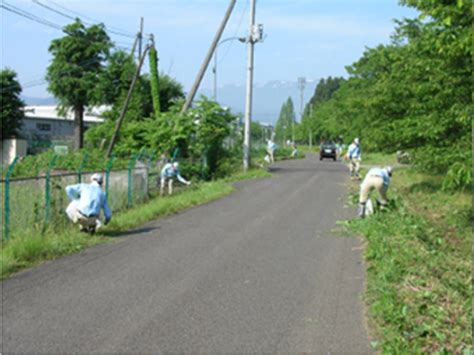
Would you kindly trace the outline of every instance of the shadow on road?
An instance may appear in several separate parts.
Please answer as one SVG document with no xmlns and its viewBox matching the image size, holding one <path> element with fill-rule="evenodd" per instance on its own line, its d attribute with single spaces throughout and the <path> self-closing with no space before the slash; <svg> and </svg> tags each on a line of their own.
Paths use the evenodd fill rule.
<svg viewBox="0 0 474 355">
<path fill-rule="evenodd" d="M 111 237 L 123 237 L 135 234 L 146 233 L 158 230 L 161 228 L 159 226 L 156 226 L 152 227 L 143 227 L 135 229 L 123 231 L 105 231 L 102 233 L 104 236 Z"/>
</svg>

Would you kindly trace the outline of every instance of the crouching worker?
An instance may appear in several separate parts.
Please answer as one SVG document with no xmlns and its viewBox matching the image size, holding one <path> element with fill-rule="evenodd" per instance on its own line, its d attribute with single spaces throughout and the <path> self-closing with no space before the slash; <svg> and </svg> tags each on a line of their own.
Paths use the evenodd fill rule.
<svg viewBox="0 0 474 355">
<path fill-rule="evenodd" d="M 359 217 L 364 218 L 366 215 L 366 206 L 367 202 L 370 197 L 371 191 L 375 189 L 378 194 L 377 201 L 377 205 L 382 209 L 386 207 L 388 203 L 387 196 L 387 192 L 392 174 L 392 168 L 389 166 L 384 168 L 373 168 L 369 170 L 363 181 L 361 185 L 360 191 L 359 204 Z"/>
<path fill-rule="evenodd" d="M 75 224 L 78 224 L 81 231 L 93 233 L 101 227 L 100 215 L 101 209 L 103 209 L 105 219 L 104 223 L 108 224 L 112 216 L 111 211 L 108 205 L 106 196 L 102 189 L 102 184 L 103 182 L 102 175 L 97 173 L 92 175 L 90 184 L 83 184 L 85 183 L 67 186 L 65 190 L 68 196 L 71 201 L 66 210 L 67 217 Z"/>
<path fill-rule="evenodd" d="M 190 185 L 191 183 L 183 178 L 180 174 L 179 169 L 179 165 L 178 161 L 173 163 L 166 163 L 161 172 L 160 191 L 160 195 L 163 196 L 166 183 L 168 182 L 168 192 L 170 196 L 173 191 L 173 181 L 175 177 L 183 184 Z"/>
</svg>

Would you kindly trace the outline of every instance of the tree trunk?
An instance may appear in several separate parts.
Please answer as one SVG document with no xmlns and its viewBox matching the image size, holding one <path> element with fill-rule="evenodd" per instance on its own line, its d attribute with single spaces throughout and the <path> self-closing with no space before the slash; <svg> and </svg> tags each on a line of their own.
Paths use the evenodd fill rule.
<svg viewBox="0 0 474 355">
<path fill-rule="evenodd" d="M 83 147 L 83 122 L 84 106 L 81 105 L 74 108 L 74 150 L 77 151 Z"/>
</svg>

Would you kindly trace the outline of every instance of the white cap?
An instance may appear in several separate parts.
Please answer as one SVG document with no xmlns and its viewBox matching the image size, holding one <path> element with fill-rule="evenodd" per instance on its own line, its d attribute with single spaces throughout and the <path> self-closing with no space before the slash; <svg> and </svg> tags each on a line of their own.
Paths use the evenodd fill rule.
<svg viewBox="0 0 474 355">
<path fill-rule="evenodd" d="M 359 138 L 355 138 L 354 141 L 356 144 L 359 144 Z"/>
<path fill-rule="evenodd" d="M 94 181 L 100 184 L 102 184 L 103 180 L 102 175 L 98 173 L 96 173 L 91 176 L 91 182 L 95 182 Z"/>
<path fill-rule="evenodd" d="M 178 162 L 174 162 L 173 165 L 174 168 L 178 168 L 179 164 Z"/>
<path fill-rule="evenodd" d="M 385 169 L 389 175 L 390 177 L 392 174 L 392 172 L 393 170 L 391 166 L 386 166 Z"/>
</svg>

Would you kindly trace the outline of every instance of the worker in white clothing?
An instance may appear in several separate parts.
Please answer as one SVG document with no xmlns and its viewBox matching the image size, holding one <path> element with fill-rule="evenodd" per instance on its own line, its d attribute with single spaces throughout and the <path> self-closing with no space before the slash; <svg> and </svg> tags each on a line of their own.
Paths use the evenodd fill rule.
<svg viewBox="0 0 474 355">
<path fill-rule="evenodd" d="M 112 214 L 107 202 L 106 194 L 103 192 L 102 187 L 103 180 L 102 175 L 97 173 L 92 175 L 90 184 L 84 184 L 84 183 L 67 186 L 65 190 L 67 195 L 71 201 L 66 210 L 67 217 L 75 224 L 78 223 L 81 231 L 93 233 L 102 226 L 100 219 L 100 213 L 103 209 L 106 225 L 111 220 Z"/>
<path fill-rule="evenodd" d="M 160 195 L 163 196 L 166 183 L 168 182 L 168 192 L 170 196 L 173 191 L 173 181 L 175 177 L 183 184 L 190 185 L 191 183 L 183 178 L 180 174 L 179 169 L 179 165 L 178 161 L 173 163 L 166 163 L 161 172 L 160 191 Z"/>
<path fill-rule="evenodd" d="M 267 142 L 267 151 L 269 159 L 269 163 L 274 163 L 274 158 L 276 147 L 275 141 L 274 143 L 272 140 L 273 139 L 268 139 Z"/>
<path fill-rule="evenodd" d="M 361 154 L 361 150 L 359 138 L 355 138 L 352 144 L 349 146 L 347 154 L 350 163 L 349 168 L 351 175 L 351 179 L 360 179 L 359 173 L 360 169 Z"/>
<path fill-rule="evenodd" d="M 364 218 L 366 215 L 366 206 L 368 199 L 369 201 L 371 191 L 376 190 L 378 194 L 377 200 L 377 205 L 382 209 L 386 207 L 388 203 L 387 196 L 387 192 L 392 174 L 392 167 L 388 166 L 384 168 L 373 168 L 369 170 L 362 183 L 360 188 L 359 207 L 359 217 Z"/>
</svg>

